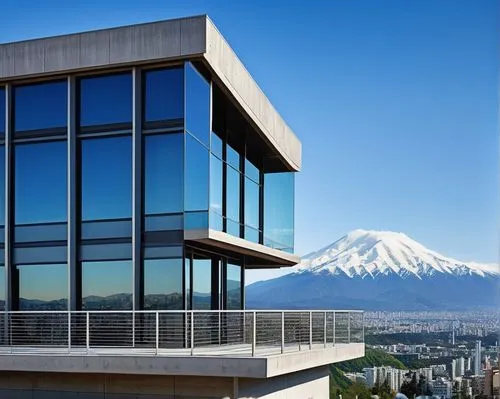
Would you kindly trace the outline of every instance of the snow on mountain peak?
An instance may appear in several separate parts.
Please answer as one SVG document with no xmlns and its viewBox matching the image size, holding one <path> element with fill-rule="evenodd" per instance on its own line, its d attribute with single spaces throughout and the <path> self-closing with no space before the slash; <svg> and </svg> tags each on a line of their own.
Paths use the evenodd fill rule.
<svg viewBox="0 0 500 399">
<path fill-rule="evenodd" d="M 424 276 L 431 276 L 437 273 L 444 273 L 458 276 L 475 274 L 482 276 L 492 276 L 500 274 L 498 265 L 482 264 L 472 262 L 466 263 L 450 258 L 428 249 L 403 233 L 387 231 L 379 231 L 358 229 L 353 231 L 331 244 L 317 251 L 304 256 L 302 262 L 295 267 L 295 271 L 301 273 L 306 271 L 316 273 L 325 272 L 336 275 L 344 274 L 350 277 L 358 276 L 363 278 L 371 276 L 395 274 L 403 278 L 413 276 L 420 278 Z"/>
</svg>

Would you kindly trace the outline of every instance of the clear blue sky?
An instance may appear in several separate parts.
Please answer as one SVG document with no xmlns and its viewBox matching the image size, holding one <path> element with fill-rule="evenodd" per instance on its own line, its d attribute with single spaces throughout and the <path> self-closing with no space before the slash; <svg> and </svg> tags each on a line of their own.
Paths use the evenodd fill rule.
<svg viewBox="0 0 500 399">
<path fill-rule="evenodd" d="M 88 0 L 80 2 L 63 0 L 28 1 L 15 0 L 2 5 L 1 42 L 205 13 L 211 17 L 262 88 L 303 142 L 303 170 L 296 178 L 296 251 L 303 254 L 332 242 L 350 230 L 358 228 L 402 231 L 432 249 L 463 260 L 495 262 L 498 254 L 498 117 L 499 3 L 494 0 L 470 1 L 455 0 L 294 2 L 290 1 L 186 1 L 144 0 L 138 1 Z"/>
</svg>

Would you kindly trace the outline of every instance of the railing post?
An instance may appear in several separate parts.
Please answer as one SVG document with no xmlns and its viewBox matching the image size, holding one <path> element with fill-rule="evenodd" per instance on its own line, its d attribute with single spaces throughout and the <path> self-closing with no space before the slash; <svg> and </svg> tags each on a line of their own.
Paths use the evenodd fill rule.
<svg viewBox="0 0 500 399">
<path fill-rule="evenodd" d="M 89 352 L 90 346 L 90 329 L 89 325 L 90 313 L 88 312 L 86 312 L 86 345 L 87 353 Z"/>
<path fill-rule="evenodd" d="M 311 351 L 312 347 L 312 311 L 310 311 L 309 314 L 309 348 Z"/>
<path fill-rule="evenodd" d="M 348 344 L 350 344 L 351 338 L 350 333 L 350 329 L 351 313 L 349 312 L 347 313 L 348 317 Z"/>
<path fill-rule="evenodd" d="M 155 354 L 158 355 L 159 343 L 159 313 L 157 310 L 155 315 L 156 317 L 156 321 L 155 328 L 156 326 L 155 337 Z"/>
<path fill-rule="evenodd" d="M 325 310 L 324 315 L 324 348 L 326 348 L 327 344 L 327 313 Z"/>
<path fill-rule="evenodd" d="M 336 332 L 336 314 L 334 310 L 333 315 L 333 346 L 335 346 L 335 344 L 336 336 L 335 338 Z"/>
<path fill-rule="evenodd" d="M 252 357 L 256 356 L 255 355 L 256 347 L 256 313 L 257 312 L 253 311 L 252 316 Z"/>
<path fill-rule="evenodd" d="M 282 355 L 284 353 L 285 337 L 285 328 L 284 317 L 284 313 L 282 310 L 281 315 L 281 351 Z"/>
<path fill-rule="evenodd" d="M 71 351 L 71 311 L 68 311 L 68 353 L 72 352 Z"/>
<path fill-rule="evenodd" d="M 191 337 L 190 342 L 190 350 L 191 356 L 193 356 L 194 348 L 194 313 L 195 312 L 191 311 L 190 319 L 190 333 Z"/>
</svg>

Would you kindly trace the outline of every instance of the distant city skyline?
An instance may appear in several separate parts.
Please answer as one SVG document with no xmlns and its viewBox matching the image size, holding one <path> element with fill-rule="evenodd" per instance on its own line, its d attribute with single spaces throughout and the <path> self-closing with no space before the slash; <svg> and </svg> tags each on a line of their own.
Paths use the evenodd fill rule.
<svg viewBox="0 0 500 399">
<path fill-rule="evenodd" d="M 5 42 L 196 14 L 208 14 L 221 29 L 263 90 L 303 142 L 303 170 L 296 178 L 295 252 L 300 255 L 319 249 L 357 228 L 403 232 L 428 247 L 459 260 L 492 263 L 498 258 L 498 84 L 499 4 L 492 0 L 477 2 L 388 1 L 377 6 L 367 1 L 311 3 L 300 5 L 282 1 L 225 4 L 199 1 L 172 4 L 157 0 L 145 0 L 139 10 L 135 2 L 107 0 L 90 0 L 75 7 L 61 0 L 47 0 L 42 6 L 23 1 L 6 4 L 3 9 L 4 22 L 0 28 L 0 42 Z M 257 277 L 264 278 L 281 272 L 258 272 Z"/>
</svg>

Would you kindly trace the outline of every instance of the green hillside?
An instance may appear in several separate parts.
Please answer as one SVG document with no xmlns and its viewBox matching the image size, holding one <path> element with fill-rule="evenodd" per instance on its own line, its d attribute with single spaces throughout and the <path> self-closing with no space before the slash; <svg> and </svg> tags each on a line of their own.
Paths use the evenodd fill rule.
<svg viewBox="0 0 500 399">
<path fill-rule="evenodd" d="M 392 366 L 393 368 L 404 369 L 406 368 L 404 364 L 393 356 L 379 349 L 375 349 L 366 347 L 365 352 L 365 357 L 348 361 L 342 362 L 335 364 L 339 369 L 345 372 L 361 372 L 363 368 L 369 367 L 380 366 Z"/>
</svg>

